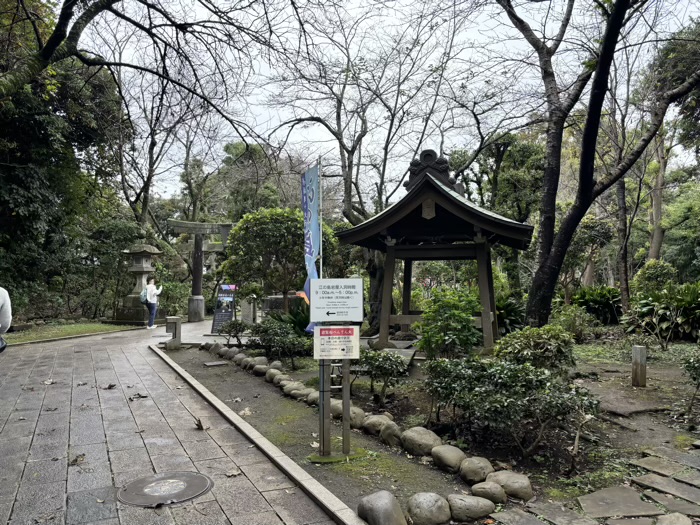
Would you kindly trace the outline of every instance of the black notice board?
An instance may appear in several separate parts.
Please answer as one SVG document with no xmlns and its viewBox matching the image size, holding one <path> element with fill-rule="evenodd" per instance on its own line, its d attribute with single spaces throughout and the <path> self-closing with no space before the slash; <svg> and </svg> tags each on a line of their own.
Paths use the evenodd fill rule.
<svg viewBox="0 0 700 525">
<path fill-rule="evenodd" d="M 236 285 L 219 285 L 217 297 L 217 302 L 213 318 L 211 332 L 212 334 L 216 334 L 221 325 L 233 319 L 235 310 L 235 295 Z"/>
</svg>

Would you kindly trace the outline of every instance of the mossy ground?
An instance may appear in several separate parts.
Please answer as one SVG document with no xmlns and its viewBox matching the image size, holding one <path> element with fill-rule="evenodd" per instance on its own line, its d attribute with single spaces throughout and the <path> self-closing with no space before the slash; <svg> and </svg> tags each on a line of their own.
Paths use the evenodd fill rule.
<svg viewBox="0 0 700 525">
<path fill-rule="evenodd" d="M 95 323 L 77 323 L 73 324 L 48 324 L 34 327 L 26 331 L 8 333 L 3 336 L 6 340 L 8 344 L 14 344 L 52 339 L 72 336 L 111 332 L 134 328 L 133 326 L 129 326 Z"/>
</svg>

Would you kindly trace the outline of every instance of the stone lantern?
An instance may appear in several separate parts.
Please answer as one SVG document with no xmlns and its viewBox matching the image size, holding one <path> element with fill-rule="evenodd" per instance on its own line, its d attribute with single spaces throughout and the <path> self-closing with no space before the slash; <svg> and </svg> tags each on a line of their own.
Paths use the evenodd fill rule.
<svg viewBox="0 0 700 525">
<path fill-rule="evenodd" d="M 148 275 L 153 273 L 155 269 L 152 265 L 153 256 L 163 253 L 151 245 L 143 244 L 139 244 L 131 247 L 123 252 L 131 257 L 131 264 L 128 269 L 135 277 L 135 285 L 131 293 L 124 298 L 122 307 L 117 309 L 116 320 L 124 324 L 146 325 L 148 321 L 148 310 L 140 301 L 140 293 L 147 285 Z"/>
</svg>

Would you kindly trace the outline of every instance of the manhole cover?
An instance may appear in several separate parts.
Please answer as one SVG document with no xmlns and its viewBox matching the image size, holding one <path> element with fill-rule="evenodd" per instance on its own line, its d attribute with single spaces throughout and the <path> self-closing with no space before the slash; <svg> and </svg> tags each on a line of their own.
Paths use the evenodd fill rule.
<svg viewBox="0 0 700 525">
<path fill-rule="evenodd" d="M 122 487 L 118 492 L 117 497 L 123 503 L 135 506 L 146 507 L 156 507 L 184 502 L 193 499 L 206 493 L 213 487 L 213 482 L 208 476 L 193 472 L 167 472 L 153 475 L 135 480 Z"/>
</svg>

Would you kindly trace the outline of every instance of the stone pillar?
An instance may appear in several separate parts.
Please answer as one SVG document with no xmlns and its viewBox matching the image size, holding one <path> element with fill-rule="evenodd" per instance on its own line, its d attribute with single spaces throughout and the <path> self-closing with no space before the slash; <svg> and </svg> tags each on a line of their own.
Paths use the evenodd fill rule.
<svg viewBox="0 0 700 525">
<path fill-rule="evenodd" d="M 192 282 L 192 293 L 188 300 L 188 322 L 196 322 L 204 320 L 205 314 L 205 301 L 202 293 L 203 271 L 203 235 L 197 232 L 194 236 L 194 246 L 192 266 L 193 281 Z"/>
<path fill-rule="evenodd" d="M 163 253 L 151 245 L 142 244 L 140 245 L 135 245 L 123 252 L 132 258 L 131 264 L 128 270 L 135 276 L 135 284 L 133 289 L 129 295 L 124 298 L 122 307 L 118 308 L 116 314 L 116 320 L 122 324 L 147 325 L 148 319 L 148 310 L 140 301 L 140 294 L 147 284 L 148 275 L 153 273 L 155 269 L 152 265 L 153 256 Z"/>
<path fill-rule="evenodd" d="M 402 295 L 402 315 L 410 315 L 411 294 L 412 288 L 412 270 L 413 260 L 407 258 L 404 262 L 404 271 Z M 402 331 L 407 332 L 410 330 L 410 324 L 404 324 L 400 327 Z"/>
</svg>

